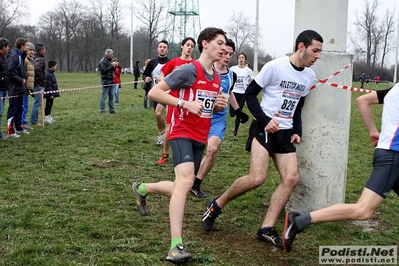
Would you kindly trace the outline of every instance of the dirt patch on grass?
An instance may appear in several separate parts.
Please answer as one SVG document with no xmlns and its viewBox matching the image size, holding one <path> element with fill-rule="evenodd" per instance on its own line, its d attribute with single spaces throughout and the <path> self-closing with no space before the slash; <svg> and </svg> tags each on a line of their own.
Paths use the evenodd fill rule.
<svg viewBox="0 0 399 266">
<path fill-rule="evenodd" d="M 119 163 L 114 161 L 109 161 L 109 160 L 99 164 L 93 164 L 91 165 L 95 168 L 101 169 L 118 168 L 136 169 L 138 168 L 136 167 L 135 167 L 130 164 L 123 163 Z"/>
<path fill-rule="evenodd" d="M 381 222 L 379 218 L 379 212 L 375 212 L 371 218 L 370 219 L 359 221 L 361 220 L 349 221 L 348 220 L 347 227 L 350 228 L 359 228 L 366 232 L 373 232 L 379 230 L 381 230 Z"/>
</svg>

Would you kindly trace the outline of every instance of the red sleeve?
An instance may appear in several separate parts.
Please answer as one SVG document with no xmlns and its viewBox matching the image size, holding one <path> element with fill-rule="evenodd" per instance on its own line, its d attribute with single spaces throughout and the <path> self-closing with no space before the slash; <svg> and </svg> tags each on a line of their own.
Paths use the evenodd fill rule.
<svg viewBox="0 0 399 266">
<path fill-rule="evenodd" d="M 174 64 L 175 60 L 171 60 L 165 64 L 161 69 L 162 72 L 164 76 L 165 77 L 172 72 L 175 67 L 174 68 Z"/>
</svg>

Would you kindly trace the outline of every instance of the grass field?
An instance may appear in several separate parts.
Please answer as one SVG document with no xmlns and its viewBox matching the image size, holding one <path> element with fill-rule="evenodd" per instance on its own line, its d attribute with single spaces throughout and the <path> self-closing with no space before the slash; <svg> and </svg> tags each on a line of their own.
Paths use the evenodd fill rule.
<svg viewBox="0 0 399 266">
<path fill-rule="evenodd" d="M 120 105 L 116 107 L 117 115 L 100 114 L 99 103 L 101 91 L 100 87 L 61 93 L 61 97 L 55 99 L 52 115 L 56 122 L 43 128 L 37 126 L 30 134 L 0 142 L 1 157 L 0 164 L 0 265 L 170 265 L 164 260 L 170 245 L 168 199 L 163 197 L 150 195 L 148 199 L 150 215 L 143 217 L 137 212 L 131 186 L 134 181 L 154 182 L 160 180 L 174 180 L 172 163 L 160 166 L 156 162 L 163 150 L 155 145 L 157 132 L 155 119 L 152 110 L 143 108 L 143 89 L 134 90 L 133 85 L 127 84 L 120 91 Z M 187 205 L 183 231 L 185 244 L 195 257 L 189 265 L 317 265 L 319 245 L 397 245 L 399 241 L 398 226 L 399 203 L 395 195 L 390 194 L 370 221 L 361 223 L 345 222 L 329 223 L 308 227 L 306 233 L 299 235 L 292 253 L 285 253 L 271 246 L 257 241 L 256 233 L 263 219 L 269 197 L 279 181 L 279 176 L 272 165 L 269 172 L 269 178 L 261 187 L 246 194 L 227 205 L 215 225 L 215 230 L 210 233 L 203 231 L 200 221 L 208 199 L 198 199 L 190 196 Z M 233 121 L 229 116 L 227 133 L 215 166 L 203 184 L 203 190 L 211 196 L 219 195 L 238 177 L 248 172 L 249 155 L 244 148 L 249 123 L 240 126 L 238 142 L 232 139 Z M 346 201 L 353 202 L 357 200 L 372 168 L 371 163 L 373 148 L 368 138 L 368 133 L 357 111 L 355 100 L 359 93 L 352 93 L 352 106 Z M 91 73 L 56 73 L 60 89 L 78 88 L 99 85 L 99 76 Z M 382 106 L 374 106 L 373 111 L 379 124 Z M 282 214 L 275 226 L 281 233 L 283 220 Z M 132 81 L 133 76 L 122 76 L 122 82 Z M 5 113 L 1 129 L 5 132 Z"/>
</svg>

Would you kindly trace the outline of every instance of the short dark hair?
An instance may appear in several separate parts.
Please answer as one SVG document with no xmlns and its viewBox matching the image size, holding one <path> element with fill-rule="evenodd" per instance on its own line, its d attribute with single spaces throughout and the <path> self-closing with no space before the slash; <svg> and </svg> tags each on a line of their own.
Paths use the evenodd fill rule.
<svg viewBox="0 0 399 266">
<path fill-rule="evenodd" d="M 227 38 L 226 41 L 226 46 L 228 46 L 232 48 L 234 53 L 235 51 L 235 44 L 233 40 L 229 38 Z"/>
<path fill-rule="evenodd" d="M 10 42 L 9 40 L 3 37 L 1 37 L 0 40 L 0 48 L 1 50 L 4 46 L 5 47 L 9 46 Z"/>
<path fill-rule="evenodd" d="M 239 56 L 242 55 L 246 58 L 244 59 L 247 60 L 247 55 L 243 52 L 239 53 L 237 56 L 237 60 Z"/>
<path fill-rule="evenodd" d="M 17 38 L 15 42 L 15 47 L 18 49 L 22 49 L 20 48 L 28 42 L 29 41 L 25 38 Z"/>
<path fill-rule="evenodd" d="M 136 61 L 136 65 L 138 65 L 140 62 L 141 61 Z"/>
<path fill-rule="evenodd" d="M 311 45 L 313 40 L 319 41 L 319 42 L 323 43 L 323 39 L 321 35 L 315 31 L 313 30 L 306 30 L 302 32 L 297 36 L 295 43 L 294 51 L 296 52 L 298 49 L 298 44 L 302 42 L 306 48 L 310 45 Z"/>
<path fill-rule="evenodd" d="M 201 31 L 197 39 L 198 47 L 201 54 L 203 49 L 202 41 L 205 40 L 208 42 L 209 42 L 216 38 L 217 35 L 223 35 L 226 40 L 226 32 L 219 28 L 212 27 L 208 27 Z"/>
<path fill-rule="evenodd" d="M 161 42 L 162 43 L 163 43 L 167 45 L 169 49 L 169 45 L 168 41 L 164 40 L 162 40 L 159 42 L 157 48 Z"/>
<path fill-rule="evenodd" d="M 39 43 L 35 45 L 35 51 L 38 52 L 42 51 L 42 50 L 44 47 L 44 45 Z"/>
<path fill-rule="evenodd" d="M 48 68 L 52 68 L 53 66 L 57 65 L 57 62 L 53 60 L 49 60 L 51 61 L 48 61 Z"/>
<path fill-rule="evenodd" d="M 194 38 L 191 37 L 187 37 L 183 39 L 181 43 L 181 45 L 185 45 L 186 42 L 190 40 L 194 43 L 194 47 L 196 44 L 196 40 L 195 42 Z"/>
</svg>

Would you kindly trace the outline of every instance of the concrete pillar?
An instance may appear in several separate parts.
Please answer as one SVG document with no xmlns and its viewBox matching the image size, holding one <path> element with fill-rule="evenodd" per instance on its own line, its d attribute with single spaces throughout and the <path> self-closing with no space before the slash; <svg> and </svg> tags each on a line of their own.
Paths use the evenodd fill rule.
<svg viewBox="0 0 399 266">
<path fill-rule="evenodd" d="M 351 92 L 331 87 L 327 85 L 322 85 L 311 91 L 307 97 L 302 114 L 303 133 L 302 142 L 297 148 L 301 178 L 301 181 L 295 189 L 287 205 L 287 210 L 305 212 L 314 210 L 345 201 L 345 194 L 349 136 L 351 97 Z M 325 79 L 352 62 L 352 55 L 346 53 L 347 28 L 348 0 L 321 1 L 317 0 L 296 0 L 294 38 L 303 30 L 312 29 L 321 34 L 324 40 L 322 56 L 312 68 L 315 72 L 318 79 Z M 352 85 L 352 67 L 330 79 L 329 82 L 345 85 Z"/>
</svg>

